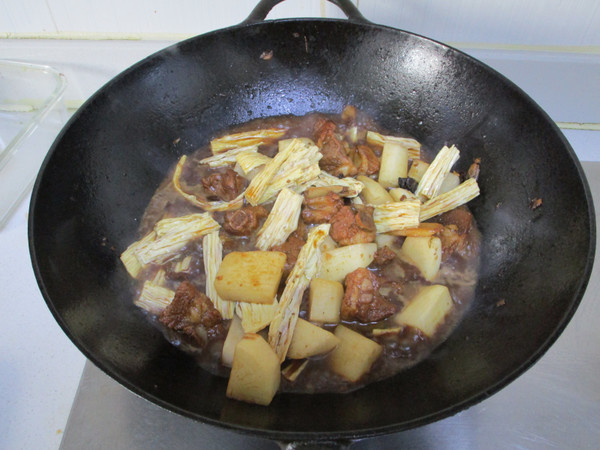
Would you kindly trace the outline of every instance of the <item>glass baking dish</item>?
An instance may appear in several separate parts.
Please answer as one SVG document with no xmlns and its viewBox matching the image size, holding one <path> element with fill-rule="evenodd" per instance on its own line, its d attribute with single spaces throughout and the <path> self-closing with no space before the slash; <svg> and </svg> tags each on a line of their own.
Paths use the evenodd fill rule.
<svg viewBox="0 0 600 450">
<path fill-rule="evenodd" d="M 46 154 L 60 130 L 68 118 L 68 114 L 62 99 L 67 83 L 65 76 L 49 66 L 12 61 L 0 60 L 0 228 L 4 226 L 11 214 L 29 192 Z"/>
</svg>

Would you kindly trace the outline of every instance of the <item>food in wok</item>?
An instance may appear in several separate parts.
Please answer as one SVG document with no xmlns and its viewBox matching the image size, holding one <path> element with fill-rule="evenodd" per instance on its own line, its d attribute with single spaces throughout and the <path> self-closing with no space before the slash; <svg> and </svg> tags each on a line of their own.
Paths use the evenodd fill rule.
<svg viewBox="0 0 600 450">
<path fill-rule="evenodd" d="M 388 135 L 353 106 L 348 106 L 337 116 L 313 113 L 302 117 L 275 117 L 253 121 L 212 140 L 209 146 L 182 157 L 152 197 L 141 222 L 140 237 L 122 253 L 121 259 L 137 286 L 134 301 L 173 344 L 192 355 L 205 370 L 228 377 L 227 397 L 268 406 L 276 392 L 346 392 L 393 375 L 423 359 L 450 334 L 474 298 L 479 259 L 480 234 L 466 203 L 478 195 L 479 160 L 475 160 L 464 175 L 451 171 L 461 154 L 457 147 L 444 145 L 431 155 L 415 139 Z"/>
</svg>

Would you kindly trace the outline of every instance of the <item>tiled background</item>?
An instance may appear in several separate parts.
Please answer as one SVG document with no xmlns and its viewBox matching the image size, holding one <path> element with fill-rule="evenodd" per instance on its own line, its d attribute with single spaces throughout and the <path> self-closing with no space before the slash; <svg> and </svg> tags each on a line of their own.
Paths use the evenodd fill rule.
<svg viewBox="0 0 600 450">
<path fill-rule="evenodd" d="M 538 45 L 583 46 L 600 45 L 600 2 L 595 0 L 352 0 L 367 19 L 380 24 L 389 25 L 431 37 L 446 42 Z M 1 0 L 0 5 L 0 37 L 15 36 L 38 36 L 43 35 L 89 37 L 96 33 L 122 37 L 135 35 L 150 38 L 162 35 L 197 34 L 238 23 L 246 17 L 258 0 L 113 0 L 91 1 L 69 0 Z M 343 17 L 338 8 L 324 0 L 288 0 L 274 8 L 269 18 L 312 16 Z"/>
</svg>

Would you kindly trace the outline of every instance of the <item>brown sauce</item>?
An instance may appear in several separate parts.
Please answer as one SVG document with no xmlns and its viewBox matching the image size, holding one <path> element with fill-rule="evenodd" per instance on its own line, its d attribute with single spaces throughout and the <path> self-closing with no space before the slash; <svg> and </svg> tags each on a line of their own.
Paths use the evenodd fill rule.
<svg viewBox="0 0 600 450">
<path fill-rule="evenodd" d="M 372 337 L 372 328 L 397 328 L 390 317 L 376 323 L 341 322 L 346 326 L 374 340 L 383 346 L 383 351 L 368 373 L 357 382 L 353 383 L 330 371 L 327 365 L 327 355 L 310 358 L 306 367 L 295 381 L 291 382 L 282 377 L 279 391 L 304 393 L 325 392 L 348 392 L 375 381 L 389 377 L 426 358 L 434 348 L 444 341 L 456 326 L 473 300 L 477 277 L 480 241 L 480 235 L 474 223 L 467 235 L 467 246 L 460 252 L 455 252 L 443 261 L 437 277 L 433 282 L 428 282 L 419 276 L 418 270 L 397 258 L 382 267 L 369 266 L 369 270 L 376 272 L 382 279 L 403 285 L 401 291 L 386 283 L 379 291 L 400 310 L 414 295 L 421 286 L 433 283 L 446 285 L 449 289 L 454 303 L 451 313 L 446 317 L 444 323 L 432 337 L 427 337 L 416 329 L 406 326 L 401 332 Z M 181 216 L 203 211 L 189 203 L 176 192 L 170 181 L 172 171 L 156 192 L 145 211 L 140 228 L 140 236 L 145 235 L 160 218 Z M 229 323 L 225 321 L 224 332 L 216 336 L 203 347 L 193 345 L 177 333 L 164 327 L 153 315 L 149 314 L 149 319 L 162 330 L 168 340 L 193 356 L 204 369 L 220 376 L 227 376 L 230 369 L 220 363 L 221 351 Z M 346 131 L 346 126 L 339 116 L 326 116 L 319 114 L 312 114 L 304 117 L 277 117 L 250 122 L 227 132 L 231 133 L 247 130 L 278 127 L 288 130 L 283 138 L 298 137 L 312 137 L 315 124 L 320 117 L 334 119 L 342 133 Z M 191 256 L 191 265 L 185 274 L 172 273 L 167 263 L 165 286 L 174 291 L 183 278 L 195 285 L 200 292 L 205 291 L 205 279 L 201 240 L 184 247 L 180 257 Z M 198 187 L 200 179 L 216 170 L 199 164 L 199 160 L 211 155 L 210 148 L 204 147 L 189 155 L 184 177 L 190 186 Z M 221 229 L 220 233 L 223 241 L 223 255 L 233 251 L 255 251 L 255 232 L 249 236 L 237 236 L 228 234 Z M 360 129 L 377 130 L 377 126 L 367 118 L 358 115 L 354 124 Z M 152 279 L 159 267 L 151 265 L 138 280 L 140 290 L 144 280 Z M 271 157 L 278 151 L 276 143 L 260 146 L 260 152 Z M 300 317 L 306 317 L 308 290 L 304 294 Z M 224 212 L 215 212 L 212 217 L 223 226 Z M 391 249 L 398 252 L 404 238 L 397 237 Z M 333 330 L 336 325 L 323 325 L 325 329 Z M 265 204 L 265 208 L 268 212 L 273 204 Z M 259 333 L 266 338 L 266 329 Z M 378 156 L 381 149 L 373 149 Z M 430 220 L 434 222 L 440 221 L 437 217 Z M 422 153 L 427 155 L 427 149 L 422 149 Z"/>
</svg>

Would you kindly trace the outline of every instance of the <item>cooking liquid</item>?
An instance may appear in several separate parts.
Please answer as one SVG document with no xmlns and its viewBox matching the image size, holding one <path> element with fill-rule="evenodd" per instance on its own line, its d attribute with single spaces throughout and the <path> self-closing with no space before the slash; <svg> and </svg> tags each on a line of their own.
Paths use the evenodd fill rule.
<svg viewBox="0 0 600 450">
<path fill-rule="evenodd" d="M 427 357 L 433 349 L 443 342 L 457 325 L 474 298 L 479 260 L 480 234 L 474 222 L 467 237 L 467 250 L 459 254 L 455 253 L 443 262 L 436 279 L 429 283 L 418 276 L 418 270 L 397 257 L 383 268 L 370 268 L 388 280 L 402 282 L 401 293 L 383 286 L 379 291 L 397 306 L 397 312 L 426 284 L 443 284 L 448 287 L 454 303 L 454 307 L 434 336 L 428 338 L 415 328 L 405 327 L 401 332 L 372 337 L 372 328 L 398 328 L 391 317 L 377 323 L 365 324 L 341 321 L 344 325 L 367 336 L 383 346 L 383 352 L 367 374 L 357 382 L 353 383 L 330 371 L 327 365 L 327 355 L 310 358 L 305 368 L 293 383 L 281 377 L 280 392 L 312 393 L 323 392 L 339 393 L 352 391 L 372 382 L 389 377 L 413 365 Z M 166 328 L 153 315 L 147 315 L 153 324 L 158 327 L 169 341 L 194 357 L 202 368 L 218 376 L 228 376 L 230 369 L 220 363 L 222 347 L 230 321 L 225 321 L 225 332 L 208 342 L 204 348 L 193 345 L 178 334 Z M 182 198 L 173 188 L 171 182 L 172 170 L 151 200 L 145 212 L 140 229 L 140 236 L 144 235 L 165 215 L 173 217 L 202 212 Z M 312 137 L 314 124 L 319 117 L 326 117 L 336 121 L 343 132 L 344 127 L 337 116 L 313 114 L 302 117 L 276 117 L 253 121 L 229 131 L 231 133 L 254 129 L 279 127 L 289 129 L 283 139 L 293 137 Z M 192 268 L 186 276 L 187 280 L 193 283 L 200 292 L 205 292 L 205 279 L 201 239 L 182 250 L 182 257 L 192 255 Z M 211 155 L 210 148 L 204 147 L 188 157 L 188 167 L 194 167 L 194 172 L 184 170 L 183 178 L 191 185 L 200 183 L 200 179 L 213 170 L 198 164 L 199 160 Z M 222 230 L 223 255 L 233 251 L 254 251 L 255 236 L 244 237 L 229 235 Z M 181 279 L 167 271 L 166 287 L 175 290 Z M 277 152 L 277 145 L 261 145 L 260 152 L 272 157 Z M 152 279 L 159 267 L 148 268 L 138 286 L 140 290 L 145 280 Z M 307 318 L 308 288 L 304 295 L 299 317 Z M 358 125 L 373 130 L 378 128 L 366 118 Z M 212 217 L 222 225 L 224 221 L 224 212 L 215 212 Z M 391 249 L 399 253 L 403 238 L 397 238 Z M 336 325 L 324 325 L 325 329 L 332 331 Z M 266 338 L 268 329 L 259 332 Z M 262 205 L 269 211 L 272 204 Z M 284 286 L 282 279 L 279 295 Z M 281 367 L 288 365 L 288 360 Z"/>
</svg>

